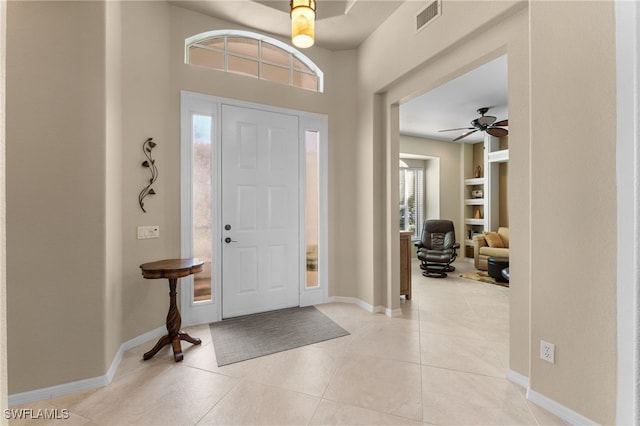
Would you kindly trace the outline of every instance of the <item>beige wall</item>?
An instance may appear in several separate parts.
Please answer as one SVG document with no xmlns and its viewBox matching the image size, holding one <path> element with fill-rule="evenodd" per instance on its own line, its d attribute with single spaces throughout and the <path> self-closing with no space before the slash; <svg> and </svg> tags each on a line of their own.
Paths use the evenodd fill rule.
<svg viewBox="0 0 640 426">
<path fill-rule="evenodd" d="M 473 159 L 471 168 L 464 171 L 465 178 L 474 178 L 476 168 L 479 167 L 481 172 L 480 177 L 486 176 L 486 173 L 484 161 L 484 142 L 472 144 L 473 155 L 472 156 Z"/>
<path fill-rule="evenodd" d="M 436 177 L 439 183 L 439 200 L 435 200 L 439 206 L 439 210 L 438 215 L 426 218 L 439 219 L 448 219 L 453 221 L 456 229 L 456 241 L 462 241 L 463 236 L 461 233 L 464 228 L 460 215 L 462 197 L 461 192 L 460 153 L 461 145 L 456 143 L 444 142 L 410 136 L 400 135 L 399 148 L 400 152 L 404 153 L 424 155 L 439 158 L 439 176 Z M 427 199 L 427 205 L 431 201 Z"/>
<path fill-rule="evenodd" d="M 179 89 L 328 114 L 330 127 L 329 144 L 330 295 L 357 297 L 368 303 L 396 308 L 397 234 L 397 207 L 398 104 L 502 54 L 508 54 L 510 127 L 509 193 L 512 260 L 510 369 L 530 378 L 532 389 L 602 424 L 615 422 L 615 212 L 615 69 L 612 2 L 530 2 L 481 1 L 448 3 L 444 14 L 418 34 L 409 25 L 421 4 L 405 2 L 358 51 L 330 52 L 316 47 L 306 52 L 326 73 L 326 93 L 314 94 L 182 65 L 182 39 L 198 32 L 232 25 L 159 2 L 122 3 L 121 40 L 117 35 L 117 10 L 98 2 L 11 2 L 8 7 L 7 90 L 7 264 L 9 392 L 14 393 L 102 375 L 119 343 L 163 324 L 167 300 L 163 283 L 142 280 L 137 267 L 142 261 L 179 254 Z M 140 145 L 149 135 L 155 138 L 160 179 L 146 215 L 140 211 L 135 198 L 146 176 L 141 163 Z M 545 364 L 536 357 L 540 338 L 556 343 L 556 365 Z M 161 239 L 136 241 L 135 225 L 160 224 Z M 581 249 L 562 251 L 563 257 L 547 248 L 556 239 Z M 115 58 L 121 48 L 122 75 L 104 57 Z M 110 146 L 121 132 L 121 147 Z M 114 254 L 120 244 L 122 257 Z"/>
<path fill-rule="evenodd" d="M 508 185 L 510 240 L 510 271 L 513 281 L 520 285 L 510 285 L 510 324 L 509 366 L 511 370 L 526 377 L 530 375 L 530 325 L 531 254 L 530 245 L 531 222 L 530 215 L 531 203 L 529 194 L 531 189 L 530 172 L 531 150 L 530 131 L 530 90 L 529 75 L 530 63 L 528 43 L 528 10 L 524 10 L 511 18 L 508 22 L 513 24 L 507 39 L 508 69 L 509 127 L 509 187 Z"/>
<path fill-rule="evenodd" d="M 6 116 L 5 112 L 6 68 L 6 1 L 0 1 L 0 343 L 0 387 L 0 411 L 4 412 L 8 405 L 8 392 L 7 381 L 8 377 L 7 368 L 7 351 L 5 342 L 7 341 L 6 300 L 6 197 L 5 189 L 6 187 L 5 170 L 5 120 Z M 0 424 L 8 424 L 8 420 L 3 418 L 0 422 Z"/>
<path fill-rule="evenodd" d="M 105 371 L 105 323 L 106 226 L 105 219 L 106 134 L 105 127 L 105 7 L 101 2 L 9 2 L 7 9 L 7 170 L 7 265 L 8 329 L 9 393 L 15 393 L 102 375 Z"/>
<path fill-rule="evenodd" d="M 362 183 L 374 181 L 374 188 L 394 188 L 393 182 L 385 182 L 394 178 L 398 151 L 398 134 L 385 131 L 397 118 L 394 111 L 399 103 L 439 85 L 456 76 L 460 75 L 485 61 L 484 56 L 493 54 L 492 59 L 497 57 L 497 49 L 504 49 L 504 44 L 493 44 L 491 48 L 481 44 L 474 38 L 466 39 L 467 35 L 499 16 L 513 12 L 513 2 L 453 2 L 448 4 L 447 12 L 423 30 L 417 33 L 412 28 L 414 18 L 421 6 L 419 2 L 406 2 L 359 48 L 358 125 L 358 144 L 363 161 L 357 175 Z M 357 264 L 360 274 L 359 288 L 368 288 L 373 281 L 374 288 L 395 286 L 399 261 L 395 238 L 398 231 L 397 213 L 384 207 L 395 202 L 393 192 L 362 190 L 358 204 L 362 207 L 361 217 L 363 229 L 359 238 L 368 238 L 367 229 L 385 230 L 379 236 L 372 248 L 374 255 L 381 256 L 374 269 L 365 264 Z M 466 43 L 461 48 L 467 50 L 467 62 L 440 62 L 431 60 L 457 44 L 462 38 Z M 390 297 L 386 308 L 393 310 L 399 308 L 399 298 Z M 378 170 L 385 170 L 388 174 L 381 176 Z"/>
<path fill-rule="evenodd" d="M 105 32 L 106 42 L 105 46 L 106 64 L 105 72 L 106 134 L 105 160 L 106 164 L 105 185 L 105 217 L 106 227 L 105 240 L 106 254 L 105 259 L 106 271 L 104 295 L 105 305 L 103 322 L 105 347 L 104 370 L 108 370 L 122 342 L 121 326 L 122 322 L 122 234 L 116 231 L 122 229 L 122 190 L 123 186 L 122 175 L 122 78 L 121 25 L 121 8 L 119 2 L 106 2 L 105 7 Z"/>
<path fill-rule="evenodd" d="M 166 282 L 143 280 L 138 267 L 142 262 L 180 255 L 179 91 L 184 89 L 224 97 L 325 114 L 329 120 L 329 270 L 330 295 L 353 296 L 357 293 L 354 268 L 360 243 L 353 232 L 358 216 L 347 207 L 359 192 L 352 174 L 359 159 L 354 145 L 356 112 L 356 51 L 331 52 L 317 47 L 304 52 L 325 72 L 325 93 L 316 93 L 193 67 L 183 64 L 184 38 L 200 32 L 237 26 L 160 2 L 42 2 L 11 2 L 9 6 L 8 51 L 9 57 L 8 186 L 8 294 L 12 301 L 8 314 L 9 334 L 10 394 L 104 375 L 120 346 L 125 341 L 164 325 L 166 306 Z M 147 214 L 140 210 L 136 197 L 148 178 L 148 171 L 142 167 L 142 141 L 151 136 L 158 144 L 153 153 L 160 172 L 155 196 L 146 199 Z M 136 240 L 136 226 L 160 225 L 160 239 Z"/>
<path fill-rule="evenodd" d="M 502 53 L 507 53 L 509 70 L 510 141 L 509 188 L 513 283 L 510 290 L 511 319 L 510 366 L 512 370 L 530 378 L 533 390 L 597 422 L 608 424 L 615 422 L 615 331 L 615 145 L 615 74 L 613 6 L 611 2 L 531 2 L 531 10 L 501 2 L 456 2 L 449 4 L 445 14 L 422 32 L 414 34 L 408 29 L 414 6 L 409 2 L 402 6 L 361 48 L 359 60 L 363 83 L 360 90 L 361 129 L 374 129 L 359 133 L 359 144 L 379 153 L 392 175 L 398 141 L 392 136 L 381 142 L 374 123 L 379 117 L 369 94 L 383 90 L 387 104 L 382 106 L 386 120 L 394 120 L 395 105 Z M 537 358 L 540 338 L 556 343 L 556 365 L 545 364 Z M 567 241 L 577 248 L 566 256 L 548 250 L 549 241 Z M 388 241 L 394 234 L 395 216 L 385 218 Z M 593 235 L 593 223 L 602 223 L 605 217 L 612 218 Z M 398 259 L 391 251 L 383 261 L 393 265 Z M 451 50 L 439 56 L 434 43 Z M 373 209 L 372 220 L 387 213 Z M 396 65 L 381 72 L 383 61 Z M 598 206 L 591 207 L 585 200 L 598 199 Z M 599 126 L 600 119 L 604 113 L 607 125 Z M 587 117 L 594 117 L 587 125 L 579 125 Z M 410 69 L 411 73 L 404 78 L 395 79 Z M 603 58 L 594 66 L 593 57 Z M 557 127 L 552 136 L 546 129 Z M 379 48 L 390 54 L 379 56 Z M 500 15 L 499 22 L 491 19 Z"/>
<path fill-rule="evenodd" d="M 463 178 L 472 178 L 477 164 L 484 168 L 483 151 L 483 143 L 473 144 L 473 166 L 466 170 L 461 170 L 462 159 L 461 150 L 465 145 L 454 143 L 431 140 L 404 135 L 400 135 L 399 146 L 399 152 L 437 157 L 440 161 L 439 176 L 435 176 L 439 184 L 438 199 L 434 200 L 427 192 L 427 205 L 435 204 L 439 207 L 437 213 L 426 218 L 451 218 L 455 224 L 457 241 L 461 241 L 465 238 L 461 233 L 465 228 L 460 212 L 462 207 L 461 202 L 463 196 L 461 190 Z M 499 167 L 499 226 L 509 226 L 508 199 L 508 163 L 501 163 Z"/>
<path fill-rule="evenodd" d="M 616 162 L 616 91 L 614 23 L 614 2 L 532 2 L 530 7 L 531 27 L 531 62 L 539 65 L 531 67 L 531 129 L 532 133 L 531 172 L 532 191 L 531 232 L 532 262 L 531 314 L 532 345 L 531 350 L 531 387 L 535 390 L 602 424 L 615 424 L 616 380 Z M 556 365 L 542 362 L 536 355 L 540 338 L 556 344 Z M 548 250 L 550 242 L 562 241 L 568 244 L 563 251 Z"/>
<path fill-rule="evenodd" d="M 171 12 L 170 68 L 171 72 L 171 109 L 170 130 L 175 151 L 178 149 L 179 133 L 179 91 L 184 90 L 327 115 L 329 124 L 328 146 L 329 158 L 329 198 L 328 202 L 329 220 L 329 294 L 333 296 L 354 296 L 356 279 L 354 264 L 359 259 L 356 253 L 363 248 L 353 233 L 359 222 L 357 212 L 345 206 L 353 205 L 352 200 L 358 197 L 358 187 L 354 178 L 354 171 L 359 160 L 355 144 L 356 101 L 355 97 L 356 75 L 356 53 L 352 50 L 333 52 L 317 47 L 305 50 L 305 54 L 323 70 L 325 77 L 324 93 L 317 93 L 235 75 L 185 65 L 183 60 L 184 38 L 209 30 L 231 28 L 248 29 L 173 6 Z M 178 167 L 179 157 L 176 153 L 174 167 Z"/>
<path fill-rule="evenodd" d="M 151 330 L 164 326 L 168 286 L 166 280 L 146 280 L 142 278 L 139 265 L 146 262 L 180 256 L 179 222 L 180 208 L 179 140 L 170 131 L 170 120 L 171 102 L 178 102 L 178 98 L 170 96 L 169 48 L 170 44 L 170 8 L 165 2 L 122 2 L 122 137 L 121 141 L 123 186 L 121 203 L 122 225 L 118 230 L 122 241 L 122 330 L 124 342 Z M 159 171 L 159 178 L 153 186 L 156 194 L 145 198 L 146 213 L 142 211 L 138 203 L 138 195 L 150 178 L 149 170 L 141 166 L 145 158 L 142 151 L 142 145 L 149 136 L 158 144 L 152 152 Z M 136 233 L 137 226 L 158 225 L 160 229 L 160 239 L 137 240 Z"/>
<path fill-rule="evenodd" d="M 525 3 L 489 2 L 472 2 L 458 10 L 459 16 L 448 7 L 449 12 L 417 34 L 408 34 L 406 21 L 412 16 L 414 4 L 408 2 L 387 22 L 361 48 L 361 56 L 367 54 L 370 64 L 360 64 L 363 70 L 376 70 L 381 57 L 375 56 L 372 43 L 395 43 L 403 48 L 386 48 L 394 54 L 400 51 L 409 56 L 413 55 L 416 64 L 410 74 L 391 83 L 379 82 L 368 90 L 381 90 L 377 87 L 387 87 L 386 97 L 393 103 L 406 101 L 503 54 L 508 56 L 510 120 L 510 130 L 512 135 L 511 168 L 516 163 L 520 175 L 510 177 L 511 224 L 517 215 L 524 225 L 512 232 L 511 248 L 521 255 L 512 260 L 515 278 L 521 285 L 510 288 L 510 301 L 512 312 L 510 323 L 512 334 L 510 345 L 510 366 L 513 371 L 527 376 L 529 368 L 529 273 L 529 239 L 528 232 L 529 200 L 527 195 L 529 190 L 528 87 L 528 42 L 526 29 L 528 18 Z M 393 227 L 397 220 L 391 216 L 387 222 L 388 240 L 396 232 Z M 395 252 L 389 249 L 385 262 L 394 265 L 398 260 Z M 476 31 L 469 39 L 461 28 L 476 29 L 484 23 L 483 31 Z M 474 17 L 467 27 L 458 25 L 456 21 L 465 22 L 470 16 Z M 363 80 L 368 81 L 378 78 L 374 72 L 370 72 Z M 493 25 L 493 13 L 497 13 L 501 20 L 499 25 Z M 388 142 L 390 148 L 397 147 L 398 141 L 391 137 Z M 431 43 L 436 40 L 450 40 L 453 45 Z M 367 95 L 362 94 L 364 104 L 358 106 L 361 111 L 365 111 Z M 515 195 L 511 187 L 512 180 L 520 185 Z M 424 53 L 432 52 L 436 59 L 423 58 Z M 456 43 L 455 33 L 465 43 Z M 394 168 L 394 162 L 390 160 L 386 168 Z M 420 48 L 412 52 L 410 48 L 419 44 Z M 379 210 L 370 214 L 385 214 Z M 393 152 L 386 160 L 395 158 Z M 366 124 L 360 123 L 360 127 L 367 128 Z M 454 33 L 448 35 L 447 28 Z M 387 112 L 393 111 L 393 105 Z"/>
</svg>

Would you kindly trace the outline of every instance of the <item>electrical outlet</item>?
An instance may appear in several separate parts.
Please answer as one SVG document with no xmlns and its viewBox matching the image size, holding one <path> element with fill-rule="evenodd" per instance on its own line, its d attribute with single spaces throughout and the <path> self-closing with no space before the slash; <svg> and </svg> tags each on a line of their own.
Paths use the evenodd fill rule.
<svg viewBox="0 0 640 426">
<path fill-rule="evenodd" d="M 541 340 L 540 343 L 540 358 L 545 361 L 549 362 L 553 364 L 555 363 L 555 345 L 551 343 Z"/>
<path fill-rule="evenodd" d="M 137 229 L 137 239 L 144 239 L 159 238 L 159 226 L 155 225 L 153 226 L 138 226 Z"/>
</svg>

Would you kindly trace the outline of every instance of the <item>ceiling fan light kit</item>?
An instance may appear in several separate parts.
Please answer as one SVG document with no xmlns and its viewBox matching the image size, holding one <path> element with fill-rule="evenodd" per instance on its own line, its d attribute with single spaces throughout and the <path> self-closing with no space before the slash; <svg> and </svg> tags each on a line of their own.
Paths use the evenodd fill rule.
<svg viewBox="0 0 640 426">
<path fill-rule="evenodd" d="M 313 46 L 315 38 L 315 27 L 316 5 L 315 0 L 290 0 L 291 34 L 293 45 L 299 48 L 308 48 Z"/>
<path fill-rule="evenodd" d="M 508 119 L 503 120 L 496 122 L 496 116 L 490 116 L 484 115 L 491 109 L 487 107 L 483 107 L 476 110 L 481 116 L 471 121 L 472 127 L 441 130 L 439 131 L 442 132 L 460 130 L 466 130 L 468 131 L 452 140 L 457 141 L 462 139 L 469 135 L 479 131 L 483 131 L 494 137 L 500 137 L 508 135 L 508 130 L 503 128 L 502 126 L 508 126 Z"/>
</svg>

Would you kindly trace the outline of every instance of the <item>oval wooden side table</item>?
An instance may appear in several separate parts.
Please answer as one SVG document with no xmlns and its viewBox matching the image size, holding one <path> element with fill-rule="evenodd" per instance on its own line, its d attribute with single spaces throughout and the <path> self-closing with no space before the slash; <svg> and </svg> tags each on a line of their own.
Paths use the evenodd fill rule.
<svg viewBox="0 0 640 426">
<path fill-rule="evenodd" d="M 204 262 L 196 258 L 190 258 L 188 259 L 168 259 L 147 263 L 140 265 L 143 277 L 149 279 L 167 278 L 169 280 L 170 296 L 170 300 L 169 309 L 166 320 L 166 326 L 168 334 L 159 339 L 154 347 L 143 355 L 143 359 L 147 360 L 151 358 L 161 349 L 168 344 L 172 345 L 175 363 L 183 360 L 183 355 L 181 345 L 181 339 L 198 346 L 202 340 L 190 336 L 186 333 L 180 332 L 181 322 L 181 317 L 176 303 L 177 287 L 177 279 L 191 275 L 202 271 Z"/>
</svg>

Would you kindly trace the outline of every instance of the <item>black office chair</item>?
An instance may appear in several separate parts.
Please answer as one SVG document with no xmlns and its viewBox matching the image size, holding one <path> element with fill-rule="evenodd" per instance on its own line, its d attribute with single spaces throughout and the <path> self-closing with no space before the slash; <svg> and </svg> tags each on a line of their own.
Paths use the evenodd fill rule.
<svg viewBox="0 0 640 426">
<path fill-rule="evenodd" d="M 423 275 L 429 277 L 443 278 L 447 276 L 447 272 L 452 272 L 456 268 L 450 264 L 457 258 L 457 250 L 460 246 L 455 241 L 455 232 L 453 222 L 449 220 L 426 220 L 423 225 L 421 240 L 416 243 L 417 249 L 417 256 L 421 263 L 420 267 L 423 271 Z"/>
</svg>

